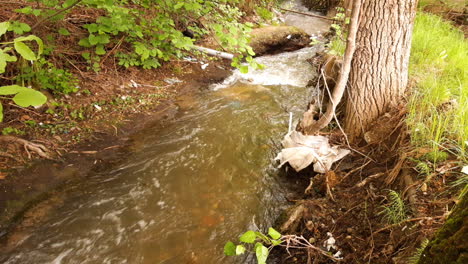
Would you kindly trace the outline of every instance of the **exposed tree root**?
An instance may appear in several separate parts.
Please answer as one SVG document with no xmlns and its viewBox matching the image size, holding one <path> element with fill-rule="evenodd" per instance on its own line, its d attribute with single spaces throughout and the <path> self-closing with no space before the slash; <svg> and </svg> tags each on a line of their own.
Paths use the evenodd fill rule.
<svg viewBox="0 0 468 264">
<path fill-rule="evenodd" d="M 288 230 L 295 229 L 299 223 L 300 219 L 301 220 L 304 213 L 305 208 L 303 204 L 300 204 L 294 209 L 290 215 L 289 219 L 281 226 L 281 231 L 284 232 Z M 292 228 L 290 227 L 294 226 L 294 228 Z"/>
<path fill-rule="evenodd" d="M 28 158 L 31 158 L 31 152 L 35 153 L 41 157 L 47 159 L 52 159 L 50 155 L 48 153 L 49 151 L 44 145 L 27 141 L 27 140 L 12 136 L 0 136 L 0 141 L 9 142 L 9 143 L 18 144 L 23 146 L 28 156 Z"/>
<path fill-rule="evenodd" d="M 12 159 L 18 162 L 21 162 L 20 159 L 19 159 L 16 157 L 12 155 L 5 152 L 0 151 L 0 157 L 4 157 Z"/>
</svg>

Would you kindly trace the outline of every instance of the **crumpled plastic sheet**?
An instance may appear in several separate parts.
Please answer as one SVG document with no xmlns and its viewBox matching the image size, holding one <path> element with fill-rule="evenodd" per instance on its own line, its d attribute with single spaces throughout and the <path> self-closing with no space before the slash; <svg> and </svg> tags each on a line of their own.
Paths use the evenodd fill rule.
<svg viewBox="0 0 468 264">
<path fill-rule="evenodd" d="M 283 149 L 277 156 L 275 159 L 280 161 L 279 168 L 288 163 L 298 172 L 307 167 L 314 162 L 314 171 L 320 173 L 324 173 L 330 169 L 333 163 L 341 159 L 350 153 L 350 150 L 341 148 L 337 146 L 331 146 L 328 141 L 328 138 L 321 136 L 310 136 L 304 135 L 300 132 L 296 131 L 292 131 L 285 135 L 282 141 Z"/>
</svg>

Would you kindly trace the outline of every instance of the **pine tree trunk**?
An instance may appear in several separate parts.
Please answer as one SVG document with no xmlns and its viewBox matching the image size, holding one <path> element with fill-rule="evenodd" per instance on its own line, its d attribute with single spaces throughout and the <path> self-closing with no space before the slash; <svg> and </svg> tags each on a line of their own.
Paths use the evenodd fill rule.
<svg viewBox="0 0 468 264">
<path fill-rule="evenodd" d="M 417 0 L 367 0 L 362 3 L 359 28 L 356 38 L 356 49 L 352 63 L 346 98 L 346 109 L 345 130 L 352 140 L 360 137 L 369 129 L 369 125 L 388 110 L 390 106 L 396 105 L 404 94 L 408 79 L 408 65 L 410 52 L 413 24 L 417 6 Z"/>
<path fill-rule="evenodd" d="M 461 201 L 450 215 L 442 228 L 437 232 L 435 236 L 424 250 L 417 264 L 435 264 L 444 263 L 463 264 L 468 263 L 468 192 L 466 192 Z"/>
</svg>

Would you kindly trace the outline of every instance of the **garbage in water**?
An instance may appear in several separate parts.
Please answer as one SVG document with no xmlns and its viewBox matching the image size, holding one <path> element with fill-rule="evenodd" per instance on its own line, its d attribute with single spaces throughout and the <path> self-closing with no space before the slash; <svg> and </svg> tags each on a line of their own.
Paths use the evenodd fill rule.
<svg viewBox="0 0 468 264">
<path fill-rule="evenodd" d="M 300 132 L 296 131 L 292 131 L 287 133 L 282 141 L 283 149 L 277 156 L 275 159 L 280 161 L 279 167 L 282 167 L 284 164 L 288 163 L 298 172 L 307 167 L 314 162 L 314 171 L 320 173 L 324 173 L 330 169 L 333 163 L 341 159 L 350 153 L 350 150 L 344 149 L 337 146 L 331 146 L 328 141 L 328 138 L 321 136 L 310 136 L 304 135 Z"/>
</svg>

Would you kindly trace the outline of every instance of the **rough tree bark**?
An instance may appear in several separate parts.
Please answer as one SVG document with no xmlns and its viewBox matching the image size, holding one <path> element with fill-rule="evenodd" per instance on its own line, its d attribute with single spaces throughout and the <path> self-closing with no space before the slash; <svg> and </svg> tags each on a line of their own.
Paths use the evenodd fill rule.
<svg viewBox="0 0 468 264">
<path fill-rule="evenodd" d="M 346 98 L 345 115 L 345 130 L 352 141 L 353 140 L 362 137 L 365 132 L 369 130 L 369 126 L 380 116 L 387 112 L 390 106 L 396 105 L 404 94 L 408 80 L 408 66 L 413 26 L 417 5 L 417 0 L 367 0 L 362 3 L 360 14 L 360 22 L 356 39 L 356 49 L 352 63 Z"/>
<path fill-rule="evenodd" d="M 468 263 L 468 192 L 465 192 L 461 201 L 449 216 L 445 224 L 435 235 L 423 252 L 417 264 L 431 264 L 446 263 L 461 264 Z"/>
</svg>

